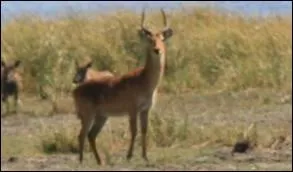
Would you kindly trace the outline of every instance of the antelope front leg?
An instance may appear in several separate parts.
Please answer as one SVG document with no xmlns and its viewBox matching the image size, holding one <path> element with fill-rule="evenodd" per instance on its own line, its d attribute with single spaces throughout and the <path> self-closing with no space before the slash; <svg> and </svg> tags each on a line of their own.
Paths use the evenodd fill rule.
<svg viewBox="0 0 293 172">
<path fill-rule="evenodd" d="M 6 113 L 6 104 L 2 99 L 1 102 L 1 115 Z"/>
<path fill-rule="evenodd" d="M 147 137 L 148 123 L 148 119 L 149 109 L 146 110 L 141 112 L 140 117 L 141 132 L 142 138 L 142 157 L 147 161 L 148 161 L 147 154 Z"/>
<path fill-rule="evenodd" d="M 131 140 L 127 156 L 127 160 L 130 160 L 132 158 L 134 145 L 135 140 L 137 133 L 137 112 L 130 112 L 129 115 L 130 130 L 131 132 Z"/>
<path fill-rule="evenodd" d="M 14 112 L 16 113 L 18 111 L 19 101 L 20 101 L 19 98 L 18 93 L 15 93 L 14 96 Z"/>
<path fill-rule="evenodd" d="M 2 103 L 5 110 L 4 113 L 7 114 L 8 114 L 10 110 L 10 106 L 9 103 L 10 103 L 7 95 L 5 93 L 2 97 L 2 98 L 1 102 L 2 100 L 1 104 Z"/>
</svg>

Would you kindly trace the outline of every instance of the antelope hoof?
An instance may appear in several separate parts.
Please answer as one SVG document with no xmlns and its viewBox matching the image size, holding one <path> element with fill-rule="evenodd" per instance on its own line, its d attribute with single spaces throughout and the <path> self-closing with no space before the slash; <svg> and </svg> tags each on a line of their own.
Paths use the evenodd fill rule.
<svg viewBox="0 0 293 172">
<path fill-rule="evenodd" d="M 127 160 L 130 161 L 132 157 L 132 154 L 128 154 L 127 156 Z"/>
<path fill-rule="evenodd" d="M 101 160 L 97 160 L 97 164 L 100 165 L 102 165 Z"/>
<path fill-rule="evenodd" d="M 149 161 L 146 155 L 144 155 L 143 158 L 146 162 L 150 162 Z"/>
<path fill-rule="evenodd" d="M 84 163 L 83 162 L 83 157 L 80 157 L 79 160 L 80 164 Z"/>
</svg>

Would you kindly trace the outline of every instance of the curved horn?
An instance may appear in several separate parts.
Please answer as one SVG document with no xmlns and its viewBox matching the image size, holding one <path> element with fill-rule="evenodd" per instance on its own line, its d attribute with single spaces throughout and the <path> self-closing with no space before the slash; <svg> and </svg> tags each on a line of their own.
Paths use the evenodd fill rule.
<svg viewBox="0 0 293 172">
<path fill-rule="evenodd" d="M 164 30 L 168 28 L 169 28 L 167 18 L 164 10 L 162 9 L 164 8 L 161 8 L 161 12 L 163 17 L 164 29 Z"/>
<path fill-rule="evenodd" d="M 151 33 L 145 26 L 144 24 L 145 20 L 145 7 L 144 7 L 142 12 L 141 19 L 141 29 L 145 34 L 150 35 Z"/>
<path fill-rule="evenodd" d="M 144 25 L 145 17 L 145 8 L 144 6 L 141 16 L 141 28 L 144 29 L 145 29 Z"/>
</svg>

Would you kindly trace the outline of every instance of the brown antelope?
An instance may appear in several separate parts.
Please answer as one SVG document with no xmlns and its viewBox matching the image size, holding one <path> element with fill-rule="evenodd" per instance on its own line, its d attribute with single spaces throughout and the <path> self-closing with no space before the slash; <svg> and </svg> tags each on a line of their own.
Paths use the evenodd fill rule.
<svg viewBox="0 0 293 172">
<path fill-rule="evenodd" d="M 19 100 L 19 92 L 22 87 L 21 77 L 19 73 L 16 70 L 19 66 L 21 62 L 20 61 L 20 60 L 15 61 L 13 64 L 8 65 L 3 61 L 1 59 L 1 101 L 7 104 L 8 102 L 8 98 L 11 96 L 15 97 L 14 98 L 15 108 L 17 108 Z"/>
<path fill-rule="evenodd" d="M 112 116 L 123 116 L 127 114 L 129 118 L 131 137 L 130 143 L 127 155 L 127 160 L 130 160 L 132 157 L 135 139 L 137 134 L 137 117 L 140 113 L 140 122 L 142 138 L 142 156 L 147 162 L 147 140 L 146 140 L 148 125 L 148 115 L 151 108 L 154 103 L 156 92 L 164 72 L 166 53 L 164 41 L 171 37 L 173 34 L 173 30 L 168 27 L 166 16 L 164 10 L 160 9 L 164 20 L 165 27 L 166 28 L 158 32 L 152 32 L 144 27 L 144 23 L 145 9 L 142 13 L 141 28 L 139 30 L 139 34 L 144 41 L 146 57 L 145 66 L 137 68 L 133 71 L 118 77 L 108 78 L 104 80 L 94 80 L 80 84 L 73 91 L 73 97 L 78 118 L 81 119 L 81 127 L 79 135 L 79 160 L 81 164 L 83 160 L 83 153 L 85 138 L 88 137 L 88 140 L 96 160 L 98 164 L 102 164 L 95 144 L 95 140 L 108 118 Z"/>
<path fill-rule="evenodd" d="M 79 84 L 89 80 L 95 79 L 93 80 L 101 80 L 105 78 L 111 77 L 115 77 L 114 76 L 111 72 L 107 71 L 97 71 L 93 69 L 91 69 L 92 65 L 92 61 L 91 60 L 83 64 L 79 64 L 76 60 L 75 64 L 76 68 L 76 72 L 73 79 L 73 83 L 75 84 Z"/>
</svg>

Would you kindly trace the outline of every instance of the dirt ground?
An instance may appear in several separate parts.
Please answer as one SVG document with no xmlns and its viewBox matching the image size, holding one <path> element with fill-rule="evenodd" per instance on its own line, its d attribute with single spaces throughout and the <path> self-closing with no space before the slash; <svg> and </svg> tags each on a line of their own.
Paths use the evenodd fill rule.
<svg viewBox="0 0 293 172">
<path fill-rule="evenodd" d="M 65 154 L 47 154 L 30 151 L 31 144 L 37 140 L 40 128 L 44 126 L 49 127 L 61 126 L 66 127 L 79 126 L 79 122 L 74 115 L 60 114 L 52 116 L 32 116 L 19 113 L 20 114 L 2 117 L 1 122 L 1 170 L 89 170 L 164 170 L 279 170 L 285 170 L 292 171 L 292 98 L 288 101 L 284 101 L 279 97 L 275 98 L 270 101 L 262 99 L 254 95 L 244 96 L 199 96 L 192 95 L 173 99 L 162 98 L 156 108 L 156 112 L 166 115 L 172 113 L 175 117 L 182 113 L 187 113 L 191 115 L 190 123 L 193 125 L 226 125 L 234 123 L 236 124 L 249 124 L 252 122 L 256 122 L 263 126 L 279 127 L 285 125 L 289 126 L 288 131 L 288 136 L 285 143 L 280 148 L 256 148 L 244 154 L 237 154 L 231 156 L 231 147 L 217 145 L 181 147 L 172 146 L 163 148 L 153 147 L 149 149 L 149 163 L 144 162 L 141 157 L 140 146 L 137 142 L 133 158 L 129 163 L 125 159 L 127 147 L 114 152 L 109 152 L 112 159 L 110 164 L 99 166 L 96 164 L 92 153 L 85 153 L 84 163 L 79 165 L 78 158 L 78 154 L 71 153 Z M 118 118 L 111 121 L 112 127 L 115 122 L 127 128 L 127 120 L 122 120 Z"/>
</svg>

